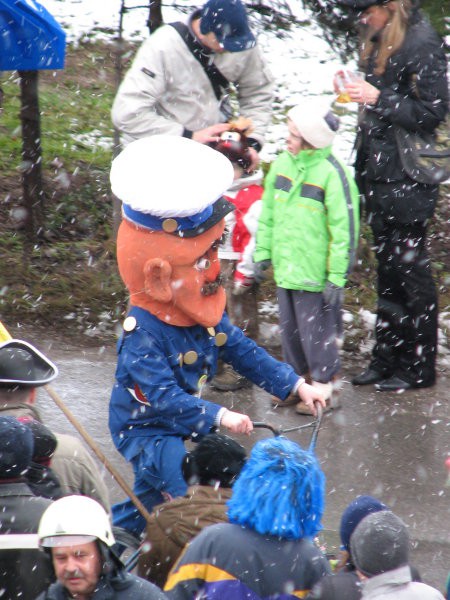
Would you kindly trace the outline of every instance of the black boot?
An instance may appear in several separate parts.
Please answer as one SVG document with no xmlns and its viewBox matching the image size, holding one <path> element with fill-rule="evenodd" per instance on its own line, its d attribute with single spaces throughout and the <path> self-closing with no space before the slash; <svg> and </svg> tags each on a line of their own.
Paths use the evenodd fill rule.
<svg viewBox="0 0 450 600">
<path fill-rule="evenodd" d="M 369 367 L 365 371 L 354 377 L 351 381 L 352 384 L 356 386 L 363 385 L 367 385 L 374 384 L 380 382 L 389 377 L 389 374 L 383 374 Z"/>
</svg>

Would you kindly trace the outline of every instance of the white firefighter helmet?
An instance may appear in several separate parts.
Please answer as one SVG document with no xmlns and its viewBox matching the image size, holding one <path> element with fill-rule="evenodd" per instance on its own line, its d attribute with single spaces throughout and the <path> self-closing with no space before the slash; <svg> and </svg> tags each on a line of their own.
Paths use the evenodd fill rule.
<svg viewBox="0 0 450 600">
<path fill-rule="evenodd" d="M 74 495 L 61 498 L 52 503 L 44 512 L 39 523 L 38 534 L 39 545 L 46 547 L 81 545 L 97 539 L 104 543 L 108 547 L 112 546 L 115 542 L 111 527 L 109 516 L 101 505 L 93 499 L 85 496 Z"/>
</svg>

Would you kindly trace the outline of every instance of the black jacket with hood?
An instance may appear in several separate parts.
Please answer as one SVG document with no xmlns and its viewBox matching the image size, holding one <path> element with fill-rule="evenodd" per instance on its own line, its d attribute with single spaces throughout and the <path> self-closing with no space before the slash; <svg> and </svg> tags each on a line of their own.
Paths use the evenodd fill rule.
<svg viewBox="0 0 450 600">
<path fill-rule="evenodd" d="M 413 9 L 403 44 L 389 59 L 384 73 L 380 75 L 374 74 L 376 45 L 366 67 L 366 80 L 380 90 L 380 96 L 375 106 L 367 106 L 360 114 L 360 129 L 356 141 L 357 155 L 355 166 L 360 189 L 366 196 L 367 210 L 385 219 L 404 224 L 424 221 L 432 216 L 438 196 L 438 186 L 419 184 L 410 179 L 402 168 L 392 125 L 396 124 L 410 131 L 433 132 L 444 119 L 448 111 L 447 61 L 443 42 L 419 9 Z"/>
<path fill-rule="evenodd" d="M 31 600 L 54 580 L 52 566 L 48 556 L 41 550 L 30 548 L 20 542 L 20 538 L 16 538 L 7 550 L 8 536 L 20 534 L 37 534 L 39 523 L 42 515 L 51 503 L 49 499 L 34 496 L 31 490 L 24 480 L 9 480 L 1 479 L 0 484 L 0 534 L 4 545 L 0 553 L 0 595 L 2 600 Z"/>
</svg>

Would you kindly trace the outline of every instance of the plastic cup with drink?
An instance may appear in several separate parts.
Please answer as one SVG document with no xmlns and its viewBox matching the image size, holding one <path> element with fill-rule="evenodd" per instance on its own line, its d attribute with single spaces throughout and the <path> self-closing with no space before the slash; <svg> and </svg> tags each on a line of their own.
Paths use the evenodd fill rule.
<svg viewBox="0 0 450 600">
<path fill-rule="evenodd" d="M 335 101 L 341 104 L 352 102 L 352 100 L 349 95 L 346 88 L 347 84 L 356 82 L 360 81 L 364 81 L 365 77 L 363 72 L 359 71 L 352 71 L 348 69 L 340 69 L 336 74 L 334 80 L 335 86 L 337 90 L 338 95 Z"/>
</svg>

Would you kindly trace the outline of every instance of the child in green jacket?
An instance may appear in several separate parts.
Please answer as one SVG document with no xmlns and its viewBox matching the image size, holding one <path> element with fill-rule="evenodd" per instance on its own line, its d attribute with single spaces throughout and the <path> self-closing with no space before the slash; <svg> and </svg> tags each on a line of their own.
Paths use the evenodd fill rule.
<svg viewBox="0 0 450 600">
<path fill-rule="evenodd" d="M 273 163 L 265 180 L 262 212 L 259 220 L 254 258 L 259 279 L 264 278 L 264 271 L 272 264 L 279 305 L 283 358 L 323 393 L 328 405 L 332 406 L 331 398 L 340 370 L 339 346 L 338 342 L 341 329 L 341 309 L 346 281 L 354 262 L 359 232 L 359 200 L 357 188 L 349 168 L 333 155 L 331 147 L 339 126 L 339 121 L 326 104 L 317 98 L 303 101 L 288 112 L 288 126 L 287 149 Z M 301 414 L 309 414 L 308 408 L 301 402 L 295 409 Z M 293 398 L 291 404 L 299 402 Z"/>
</svg>

